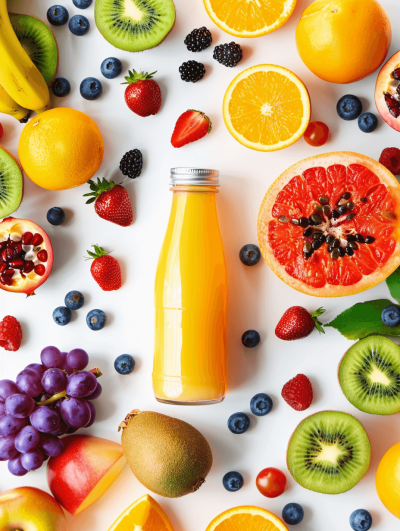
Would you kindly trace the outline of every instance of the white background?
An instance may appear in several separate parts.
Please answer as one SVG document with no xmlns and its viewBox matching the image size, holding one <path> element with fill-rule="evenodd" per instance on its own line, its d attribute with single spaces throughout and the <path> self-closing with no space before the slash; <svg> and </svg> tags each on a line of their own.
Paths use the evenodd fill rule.
<svg viewBox="0 0 400 531">
<path fill-rule="evenodd" d="M 306 157 L 327 151 L 350 150 L 378 158 L 384 147 L 399 146 L 399 135 L 380 120 L 378 130 L 369 136 L 358 129 L 357 122 L 344 122 L 336 115 L 336 101 L 347 92 L 361 96 L 365 111 L 377 112 L 373 101 L 376 74 L 351 86 L 331 85 L 316 78 L 299 59 L 295 44 L 295 26 L 310 0 L 299 0 L 291 19 L 278 31 L 257 39 L 233 39 L 242 45 L 245 57 L 235 69 L 228 69 L 211 58 L 214 45 L 233 41 L 210 21 L 201 0 L 176 0 L 177 17 L 174 29 L 160 47 L 137 54 L 119 51 L 106 42 L 95 27 L 92 6 L 83 12 L 74 7 L 71 0 L 63 0 L 71 16 L 81 12 L 90 19 L 90 32 L 81 38 L 71 34 L 67 25 L 54 29 L 60 49 L 59 75 L 70 79 L 72 90 L 67 98 L 54 101 L 54 106 L 67 106 L 86 112 L 96 121 L 105 140 L 105 157 L 97 175 L 120 182 L 119 161 L 126 151 L 138 147 L 144 155 L 143 175 L 135 181 L 124 180 L 134 208 L 134 223 L 126 229 L 100 219 L 82 197 L 88 186 L 56 193 L 39 188 L 26 177 L 25 199 L 16 215 L 36 221 L 46 229 L 54 246 L 54 267 L 51 276 L 34 297 L 0 292 L 0 317 L 11 313 L 22 323 L 24 340 L 18 353 L 0 352 L 0 376 L 13 379 L 29 363 L 38 362 L 41 350 L 48 345 L 55 345 L 65 352 L 77 346 L 89 351 L 92 366 L 101 367 L 103 394 L 96 402 L 99 418 L 87 433 L 119 441 L 117 425 L 132 408 L 158 411 L 190 422 L 206 436 L 213 450 L 214 464 L 207 481 L 196 494 L 173 500 L 155 496 L 171 518 L 175 531 L 204 531 L 211 519 L 228 508 L 246 504 L 258 505 L 280 515 L 285 503 L 298 502 L 305 508 L 305 517 L 297 531 L 346 531 L 351 511 L 362 507 L 372 512 L 375 531 L 396 531 L 400 524 L 380 503 L 374 487 L 375 471 L 384 452 L 400 440 L 399 417 L 381 417 L 364 414 L 352 407 L 341 394 L 336 375 L 338 362 L 351 343 L 329 328 L 324 336 L 315 332 L 305 340 L 285 344 L 274 336 L 274 328 L 286 308 L 298 303 L 311 311 L 324 305 L 326 322 L 354 303 L 389 296 L 385 283 L 365 293 L 343 299 L 322 300 L 298 293 L 279 280 L 263 262 L 253 268 L 242 266 L 237 255 L 245 243 L 256 243 L 256 219 L 263 196 L 273 180 L 290 165 Z M 223 404 L 200 408 L 161 405 L 154 400 L 151 385 L 153 345 L 153 286 L 158 256 L 170 212 L 169 169 L 174 166 L 212 167 L 222 172 L 218 209 L 229 274 L 229 392 Z M 261 63 L 273 63 L 292 69 L 305 83 L 312 99 L 312 119 L 327 122 L 332 135 L 323 148 L 312 148 L 302 139 L 287 149 L 273 153 L 254 152 L 238 144 L 226 130 L 221 113 L 222 99 L 229 82 L 243 69 Z M 354 414 L 365 426 L 372 443 L 372 461 L 367 475 L 352 491 L 335 497 L 313 493 L 297 485 L 288 473 L 285 462 L 286 447 L 291 434 L 302 418 L 325 409 L 336 409 Z M 142 119 L 125 106 L 123 77 L 107 81 L 100 73 L 101 60 L 114 55 L 121 59 L 125 69 L 156 71 L 164 102 L 158 115 Z M 126 467 L 118 479 L 94 505 L 76 517 L 66 514 L 70 531 L 105 531 L 128 505 L 147 492 Z M 124 283 L 118 292 L 103 293 L 90 275 L 90 262 L 83 261 L 87 249 L 96 242 L 120 260 Z M 170 137 L 178 115 L 190 108 L 206 111 L 213 123 L 212 133 L 206 138 L 177 150 L 170 145 Z M 274 400 L 274 408 L 267 417 L 252 417 L 250 430 L 241 436 L 231 434 L 226 425 L 229 415 L 240 410 L 249 413 L 250 398 L 257 392 L 268 392 Z M 295 412 L 279 397 L 283 384 L 301 371 L 312 380 L 315 398 L 307 412 Z M 270 501 L 259 493 L 254 483 L 259 470 L 269 466 L 278 467 L 288 475 L 287 489 L 281 497 Z M 74 288 L 84 292 L 85 304 L 67 327 L 58 327 L 52 320 L 52 310 L 63 303 L 65 294 Z M 0 463 L 0 490 L 26 485 L 47 489 L 45 467 L 22 478 L 13 478 L 4 463 Z M 187 51 L 183 41 L 187 33 L 205 24 L 213 33 L 213 46 L 197 55 Z M 53 0 L 9 0 L 9 10 L 36 15 L 44 20 Z M 181 62 L 194 59 L 206 64 L 206 78 L 195 84 L 181 82 L 178 71 Z M 10 117 L 0 115 L 5 132 L 1 143 L 15 155 L 23 126 Z M 99 77 L 103 84 L 103 95 L 98 101 L 85 101 L 79 94 L 79 83 L 87 76 Z M 400 39 L 396 25 L 400 17 L 400 6 L 398 0 L 381 0 L 392 21 L 394 34 L 389 56 L 400 48 Z M 90 331 L 85 322 L 86 313 L 92 308 L 102 308 L 108 315 L 108 325 L 100 332 Z M 123 353 L 131 353 L 137 361 L 136 371 L 127 377 L 117 374 L 113 367 L 114 358 Z M 222 486 L 222 476 L 232 469 L 243 473 L 245 485 L 238 493 L 228 493 Z M 250 328 L 259 330 L 262 340 L 258 348 L 247 350 L 241 345 L 241 333 Z M 55 205 L 66 209 L 67 221 L 58 228 L 46 222 L 46 211 Z"/>
</svg>

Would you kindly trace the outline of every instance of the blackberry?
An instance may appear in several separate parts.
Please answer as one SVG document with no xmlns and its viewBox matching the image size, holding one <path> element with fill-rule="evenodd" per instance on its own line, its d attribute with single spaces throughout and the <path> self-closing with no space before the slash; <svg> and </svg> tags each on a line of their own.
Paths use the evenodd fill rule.
<svg viewBox="0 0 400 531">
<path fill-rule="evenodd" d="M 189 51 L 195 52 L 199 52 L 205 49 L 211 45 L 212 41 L 212 37 L 211 33 L 207 28 L 203 26 L 203 27 L 194 30 L 185 37 L 184 43 Z"/>
<path fill-rule="evenodd" d="M 193 60 L 185 62 L 179 67 L 179 71 L 181 76 L 181 79 L 187 82 L 191 82 L 195 83 L 204 77 L 206 71 L 203 64 Z"/>
<path fill-rule="evenodd" d="M 235 43 L 236 42 L 232 42 L 228 44 L 219 45 L 214 48 L 213 57 L 217 61 L 227 67 L 233 67 L 237 65 L 242 58 L 243 54 L 240 45 Z"/>
<path fill-rule="evenodd" d="M 132 179 L 136 178 L 136 177 L 140 176 L 142 169 L 143 163 L 143 159 L 142 154 L 139 149 L 134 149 L 127 152 L 122 158 L 120 162 L 120 166 L 119 167 L 123 175 L 127 176 Z"/>
</svg>

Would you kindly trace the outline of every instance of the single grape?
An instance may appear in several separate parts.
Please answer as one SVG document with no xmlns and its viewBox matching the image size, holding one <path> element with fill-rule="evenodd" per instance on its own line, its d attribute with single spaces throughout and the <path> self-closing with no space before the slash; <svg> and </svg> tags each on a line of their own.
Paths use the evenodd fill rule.
<svg viewBox="0 0 400 531">
<path fill-rule="evenodd" d="M 47 406 L 38 406 L 35 411 L 31 414 L 30 419 L 31 424 L 39 431 L 44 433 L 48 433 L 52 432 L 57 429 L 60 423 L 60 417 L 59 413 L 55 410 Z"/>
<path fill-rule="evenodd" d="M 18 453 L 14 445 L 15 437 L 14 435 L 7 435 L 9 436 L 0 437 L 0 461 L 6 461 L 15 457 Z"/>
<path fill-rule="evenodd" d="M 42 364 L 34 363 L 31 364 L 30 364 L 23 370 L 30 369 L 31 369 L 38 373 L 40 376 L 41 378 L 46 369 Z"/>
<path fill-rule="evenodd" d="M 0 400 L 4 402 L 5 402 L 7 398 L 9 395 L 19 393 L 20 391 L 17 386 L 13 381 L 6 379 L 2 379 L 4 380 L 0 380 Z"/>
<path fill-rule="evenodd" d="M 57 429 L 49 433 L 52 435 L 54 435 L 58 437 L 63 435 L 67 433 L 69 429 L 69 426 L 61 419 L 60 423 Z"/>
<path fill-rule="evenodd" d="M 82 370 L 86 368 L 88 364 L 89 360 L 89 356 L 88 356 L 87 352 L 79 348 L 77 348 L 70 351 L 67 356 L 66 360 L 68 365 L 74 369 L 78 370 Z"/>
<path fill-rule="evenodd" d="M 70 398 L 63 401 L 61 405 L 61 415 L 66 424 L 72 428 L 80 428 L 86 426 L 90 420 L 91 416 L 91 409 L 86 400 L 78 398 Z"/>
<path fill-rule="evenodd" d="M 43 453 L 51 457 L 55 457 L 61 454 L 64 448 L 63 442 L 56 436 L 50 434 L 46 434 L 41 436 L 39 446 Z"/>
<path fill-rule="evenodd" d="M 61 364 L 58 368 L 59 368 L 67 372 L 68 376 L 69 375 L 73 373 L 73 369 L 69 366 L 66 360 L 68 354 L 69 353 L 65 352 L 60 353 L 62 354 L 63 360 Z"/>
<path fill-rule="evenodd" d="M 85 427 L 87 428 L 91 426 L 92 426 L 95 421 L 96 417 L 96 411 L 95 407 L 91 402 L 87 400 L 87 404 L 88 404 L 91 410 L 91 416 L 90 420 L 86 426 Z"/>
<path fill-rule="evenodd" d="M 100 396 L 102 392 L 102 388 L 100 383 L 97 380 L 97 386 L 95 390 L 91 394 L 86 397 L 87 400 L 92 400 L 96 399 Z"/>
<path fill-rule="evenodd" d="M 7 414 L 20 419 L 24 418 L 29 417 L 36 407 L 35 402 L 33 399 L 25 394 L 18 393 L 9 396 L 5 402 Z"/>
<path fill-rule="evenodd" d="M 18 434 L 15 438 L 15 447 L 18 451 L 22 453 L 26 453 L 34 449 L 38 446 L 40 438 L 39 432 L 32 426 L 25 426 Z"/>
<path fill-rule="evenodd" d="M 57 368 L 62 364 L 63 360 L 62 354 L 58 348 L 53 346 L 48 346 L 42 350 L 41 355 L 41 363 L 47 368 Z"/>
<path fill-rule="evenodd" d="M 21 464 L 25 469 L 29 471 L 31 470 L 35 470 L 41 467 L 43 463 L 44 459 L 43 453 L 37 448 L 21 455 Z"/>
<path fill-rule="evenodd" d="M 65 374 L 61 370 L 57 368 L 50 368 L 42 375 L 41 383 L 44 389 L 48 394 L 52 395 L 60 392 L 64 390 L 66 386 L 67 379 Z"/>
<path fill-rule="evenodd" d="M 97 380 L 93 373 L 86 371 L 80 371 L 68 376 L 66 390 L 67 395 L 74 398 L 83 398 L 93 393 L 97 386 Z"/>
<path fill-rule="evenodd" d="M 21 454 L 17 454 L 17 456 L 12 459 L 11 458 L 8 462 L 8 469 L 10 473 L 16 476 L 22 476 L 26 475 L 28 471 L 22 466 L 21 461 Z"/>
<path fill-rule="evenodd" d="M 6 414 L 5 402 L 0 402 L 0 417 Z"/>
<path fill-rule="evenodd" d="M 24 393 L 31 397 L 35 397 L 39 395 L 43 392 L 43 388 L 41 384 L 41 377 L 38 373 L 31 369 L 25 369 L 18 374 L 16 380 L 19 391 Z"/>
<path fill-rule="evenodd" d="M 10 415 L 5 415 L 0 418 L 0 436 L 15 435 L 26 425 L 26 418 L 16 418 Z"/>
</svg>

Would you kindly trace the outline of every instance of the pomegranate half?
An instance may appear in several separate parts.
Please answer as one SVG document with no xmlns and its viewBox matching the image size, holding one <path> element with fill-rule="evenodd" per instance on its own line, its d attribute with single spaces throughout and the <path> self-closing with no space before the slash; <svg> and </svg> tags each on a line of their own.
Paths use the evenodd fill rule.
<svg viewBox="0 0 400 531">
<path fill-rule="evenodd" d="M 30 220 L 7 217 L 0 224 L 0 288 L 6 291 L 33 295 L 35 290 L 45 282 L 50 274 L 53 264 L 53 249 L 47 233 L 38 225 Z"/>
<path fill-rule="evenodd" d="M 382 68 L 377 79 L 375 91 L 375 101 L 378 112 L 386 123 L 396 131 L 400 131 L 400 51 L 392 56 L 385 64 Z"/>
</svg>

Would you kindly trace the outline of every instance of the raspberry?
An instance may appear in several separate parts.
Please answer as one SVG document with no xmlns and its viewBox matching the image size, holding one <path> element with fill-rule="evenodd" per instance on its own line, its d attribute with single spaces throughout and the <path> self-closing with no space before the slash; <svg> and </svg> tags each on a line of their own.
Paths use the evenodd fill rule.
<svg viewBox="0 0 400 531">
<path fill-rule="evenodd" d="M 299 374 L 294 378 L 292 379 L 284 385 L 281 394 L 284 400 L 296 411 L 303 411 L 309 408 L 313 399 L 313 392 L 312 385 L 308 377 L 303 374 Z"/>
<path fill-rule="evenodd" d="M 6 316 L 0 323 L 0 346 L 9 351 L 16 351 L 19 349 L 22 339 L 22 330 L 20 324 L 16 318 L 12 316 Z"/>
<path fill-rule="evenodd" d="M 397 148 L 387 148 L 383 150 L 379 159 L 379 162 L 395 175 L 400 175 L 400 150 Z"/>
</svg>

